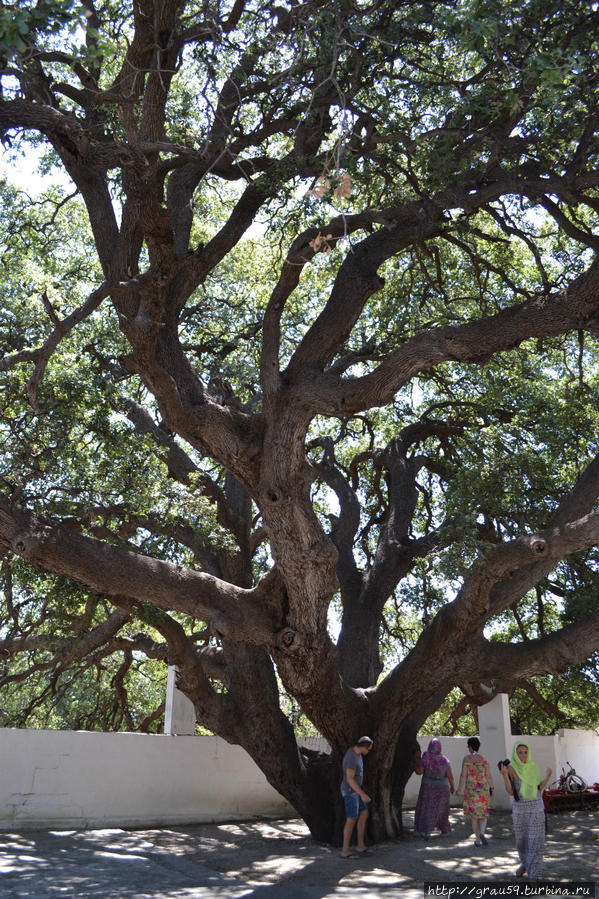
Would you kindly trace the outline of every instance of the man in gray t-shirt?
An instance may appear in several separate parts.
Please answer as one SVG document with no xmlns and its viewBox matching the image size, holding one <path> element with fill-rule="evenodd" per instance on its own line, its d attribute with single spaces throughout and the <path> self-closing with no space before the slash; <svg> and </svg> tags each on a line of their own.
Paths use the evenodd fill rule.
<svg viewBox="0 0 599 899">
<path fill-rule="evenodd" d="M 345 753 L 342 764 L 342 773 L 341 792 L 344 800 L 346 815 L 346 821 L 343 833 L 343 846 L 341 854 L 343 858 L 357 857 L 350 850 L 350 843 L 352 834 L 357 820 L 357 852 L 361 854 L 369 853 L 364 840 L 368 810 L 366 804 L 371 801 L 369 796 L 362 790 L 363 772 L 363 756 L 367 755 L 373 745 L 372 739 L 367 736 L 363 736 Z"/>
</svg>

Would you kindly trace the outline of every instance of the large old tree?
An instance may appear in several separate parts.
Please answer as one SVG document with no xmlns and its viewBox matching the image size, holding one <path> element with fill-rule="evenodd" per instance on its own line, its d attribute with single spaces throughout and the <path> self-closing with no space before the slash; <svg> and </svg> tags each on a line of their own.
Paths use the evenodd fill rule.
<svg viewBox="0 0 599 899">
<path fill-rule="evenodd" d="M 3 186 L 2 236 L 0 537 L 4 596 L 0 641 L 4 704 L 26 723 L 42 697 L 75 702 L 72 685 L 111 672 L 116 708 L 125 709 L 129 679 L 149 664 L 148 686 L 169 661 L 205 728 L 244 748 L 320 838 L 335 839 L 340 755 L 363 732 L 376 743 L 367 763 L 374 837 L 395 835 L 419 727 L 453 690 L 472 706 L 523 685 L 543 702 L 536 677 L 581 670 L 598 648 L 599 474 L 596 336 L 599 331 L 599 9 L 587 0 L 305 0 L 136 0 L 71 2 L 5 3 L 0 11 L 0 126 L 8 167 L 28 148 L 25 167 L 41 159 L 47 188 L 32 198 L 23 183 Z M 299 748 L 292 721 L 298 709 L 331 744 L 331 757 Z"/>
</svg>

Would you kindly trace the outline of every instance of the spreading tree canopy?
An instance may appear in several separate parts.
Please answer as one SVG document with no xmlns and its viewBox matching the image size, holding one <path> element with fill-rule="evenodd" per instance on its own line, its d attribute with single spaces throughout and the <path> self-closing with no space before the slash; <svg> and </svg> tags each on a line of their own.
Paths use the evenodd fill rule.
<svg viewBox="0 0 599 899">
<path fill-rule="evenodd" d="M 6 162 L 39 160 L 46 179 L 42 194 L 9 178 L 2 186 L 0 352 L 0 533 L 3 597 L 0 649 L 4 723 L 69 722 L 82 726 L 153 728 L 159 719 L 164 666 L 172 663 L 203 727 L 244 748 L 320 838 L 338 837 L 340 756 L 363 733 L 375 739 L 367 765 L 374 837 L 395 835 L 418 731 L 429 715 L 457 696 L 463 710 L 518 688 L 557 719 L 575 721 L 597 676 L 599 496 L 598 386 L 599 280 L 599 6 L 586 0 L 139 0 L 21 1 L 0 7 L 0 128 Z M 330 756 L 298 747 L 294 722 L 300 712 L 330 742 Z M 560 707 L 559 675 L 566 672 L 575 698 Z"/>
</svg>

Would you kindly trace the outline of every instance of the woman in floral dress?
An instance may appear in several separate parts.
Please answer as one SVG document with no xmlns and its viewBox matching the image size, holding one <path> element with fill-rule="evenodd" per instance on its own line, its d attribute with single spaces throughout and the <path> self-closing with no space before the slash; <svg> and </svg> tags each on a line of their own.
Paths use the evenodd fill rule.
<svg viewBox="0 0 599 899">
<path fill-rule="evenodd" d="M 464 811 L 471 819 L 475 846 L 487 845 L 487 839 L 485 833 L 490 805 L 490 799 L 494 790 L 494 786 L 487 760 L 479 754 L 480 742 L 477 737 L 472 737 L 466 742 L 470 751 L 463 760 L 460 778 L 456 795 L 464 794 Z"/>
</svg>

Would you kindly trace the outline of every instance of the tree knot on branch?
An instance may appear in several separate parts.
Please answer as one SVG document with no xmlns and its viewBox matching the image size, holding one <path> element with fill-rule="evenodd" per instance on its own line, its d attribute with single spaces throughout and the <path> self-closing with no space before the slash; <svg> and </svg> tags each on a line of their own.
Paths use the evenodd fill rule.
<svg viewBox="0 0 599 899">
<path fill-rule="evenodd" d="M 299 633 L 291 627 L 285 627 L 276 634 L 276 640 L 278 647 L 287 652 L 294 652 L 301 646 L 301 639 Z"/>
<path fill-rule="evenodd" d="M 545 555 L 548 550 L 547 542 L 544 539 L 537 538 L 531 542 L 531 548 L 534 554 L 538 556 Z"/>
<path fill-rule="evenodd" d="M 35 532 L 16 536 L 12 543 L 12 549 L 21 557 L 26 558 L 31 551 L 40 542 L 40 538 L 43 539 L 43 528 L 38 531 L 34 530 Z"/>
</svg>

